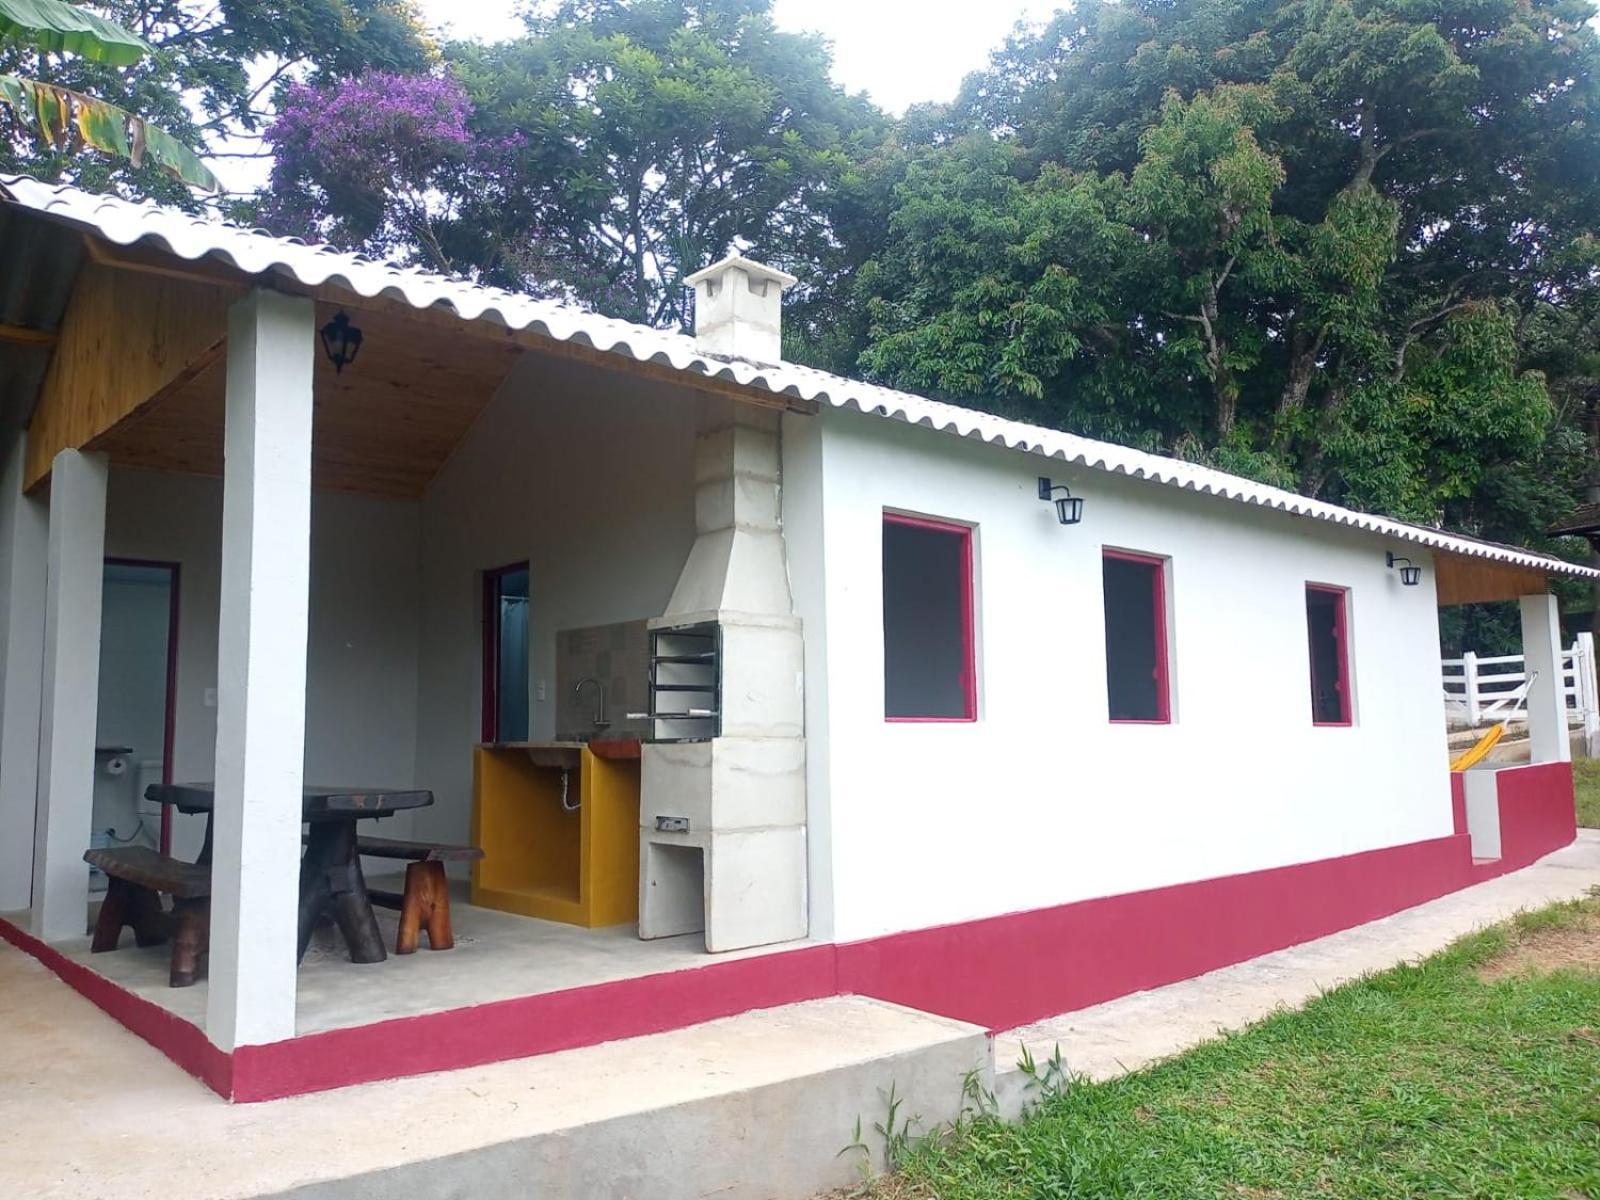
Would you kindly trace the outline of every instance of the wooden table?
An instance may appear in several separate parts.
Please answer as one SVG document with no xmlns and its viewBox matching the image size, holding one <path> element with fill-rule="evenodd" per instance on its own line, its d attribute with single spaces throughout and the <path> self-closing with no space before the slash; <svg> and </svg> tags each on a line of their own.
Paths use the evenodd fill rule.
<svg viewBox="0 0 1600 1200">
<path fill-rule="evenodd" d="M 427 790 L 383 790 L 306 786 L 302 797 L 302 819 L 310 829 L 300 867 L 298 915 L 298 960 L 304 956 L 314 928 L 324 913 L 331 913 L 349 949 L 351 961 L 361 963 L 383 962 L 387 955 L 367 891 L 357 851 L 356 821 L 380 818 L 400 811 L 432 805 L 434 796 Z M 210 864 L 214 815 L 214 785 L 207 783 L 150 785 L 145 793 L 149 801 L 174 805 L 182 813 L 205 813 L 209 817 L 200 863 Z"/>
</svg>

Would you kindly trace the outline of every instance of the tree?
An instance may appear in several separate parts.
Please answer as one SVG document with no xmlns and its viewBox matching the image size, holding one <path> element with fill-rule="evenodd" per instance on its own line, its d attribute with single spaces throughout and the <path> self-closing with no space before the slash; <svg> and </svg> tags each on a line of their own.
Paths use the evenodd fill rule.
<svg viewBox="0 0 1600 1200">
<path fill-rule="evenodd" d="M 818 39 L 777 31 L 768 0 L 568 0 L 544 15 L 530 17 L 527 37 L 495 46 L 453 45 L 446 50 L 447 67 L 472 106 L 466 119 L 471 147 L 415 146 L 427 162 L 420 174 L 391 159 L 381 221 L 371 217 L 376 191 L 364 188 L 359 245 L 507 286 L 577 297 L 608 313 L 665 326 L 685 319 L 683 277 L 736 245 L 777 264 L 795 266 L 810 287 L 841 269 L 833 217 L 851 204 L 858 160 L 883 138 L 887 122 L 866 101 L 844 95 L 829 79 L 827 53 Z M 271 136 L 281 152 L 269 214 L 285 214 L 308 192 L 316 210 L 296 214 L 320 229 L 352 232 L 337 164 L 304 152 L 303 143 L 283 128 Z M 366 146 L 382 142 L 391 113 L 380 105 L 356 137 Z M 419 187 L 430 195 L 426 230 L 416 219 Z M 359 120 L 331 88 L 320 97 Z"/>
<path fill-rule="evenodd" d="M 434 52 L 422 35 L 409 0 L 165 0 L 102 0 L 72 7 L 123 26 L 151 48 L 139 61 L 100 60 L 0 41 L 0 72 L 28 76 L 44 84 L 86 94 L 140 116 L 206 157 L 264 156 L 251 142 L 270 117 L 279 87 L 292 80 L 344 76 L 369 66 L 410 72 L 426 69 Z M 20 124 L 0 129 L 0 168 L 51 180 L 68 178 L 81 187 L 193 206 L 188 187 L 147 160 L 136 166 L 126 160 L 80 155 L 74 141 L 42 145 Z"/>
<path fill-rule="evenodd" d="M 436 267 L 447 270 L 452 265 L 438 241 L 437 224 L 448 217 L 448 199 L 460 194 L 459 179 L 475 151 L 465 123 L 472 109 L 463 89 L 447 74 L 439 77 L 372 71 L 319 88 L 296 83 L 285 91 L 278 117 L 265 135 L 275 154 L 266 218 L 280 231 L 348 246 L 360 246 L 381 256 L 415 247 Z"/>
<path fill-rule="evenodd" d="M 1016 34 L 950 109 L 922 119 L 926 134 L 896 192 L 886 240 L 857 279 L 857 306 L 874 315 L 861 362 L 872 374 L 987 408 L 996 394 L 1008 410 L 1048 424 L 1153 445 L 1332 499 L 1504 535 L 1535 536 L 1561 495 L 1542 481 L 1570 477 L 1569 409 L 1550 403 L 1561 383 L 1539 372 L 1569 368 L 1535 344 L 1534 333 L 1593 303 L 1600 277 L 1581 248 L 1600 224 L 1600 57 L 1589 5 L 1568 0 L 1438 0 L 1420 8 L 1403 0 L 1086 0 L 1039 31 Z M 936 261 L 919 247 L 974 235 L 973 252 Z M 1077 226 L 1093 197 L 1094 237 Z"/>
<path fill-rule="evenodd" d="M 60 152 L 84 146 L 123 157 L 138 168 L 146 157 L 190 186 L 215 190 L 216 179 L 189 149 L 174 139 L 166 131 L 121 108 L 76 91 L 12 74 L 0 74 L 0 101 L 20 126 L 33 129 L 41 140 Z M 42 54 L 70 52 L 92 62 L 131 65 L 151 50 L 147 43 L 114 23 L 57 0 L 0 0 L 0 37 L 30 45 Z"/>
</svg>

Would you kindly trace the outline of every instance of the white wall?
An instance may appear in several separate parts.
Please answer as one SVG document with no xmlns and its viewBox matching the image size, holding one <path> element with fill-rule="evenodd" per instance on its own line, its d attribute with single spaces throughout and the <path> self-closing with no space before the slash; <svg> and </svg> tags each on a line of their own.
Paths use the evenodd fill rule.
<svg viewBox="0 0 1600 1200">
<path fill-rule="evenodd" d="M 470 830 L 472 749 L 481 739 L 481 571 L 526 559 L 530 565 L 530 736 L 536 740 L 555 736 L 555 634 L 559 630 L 646 618 L 662 613 L 694 537 L 693 472 L 696 398 L 693 392 L 529 356 L 515 369 L 431 486 L 421 505 L 421 651 L 417 724 L 418 784 L 435 790 L 436 806 L 414 814 L 418 836 L 459 842 Z"/>
<path fill-rule="evenodd" d="M 41 709 L 46 552 L 48 522 L 45 496 L 25 496 L 21 490 L 26 442 L 24 436 L 0 431 L 0 599 L 0 912 L 27 909 L 31 896 Z"/>
<path fill-rule="evenodd" d="M 1438 682 L 1438 636 L 1430 560 L 1410 547 L 1430 585 L 1405 590 L 1385 565 L 1382 540 L 1276 513 L 1062 464 L 870 416 L 828 411 L 814 433 L 787 428 L 785 524 L 798 605 L 807 633 L 809 789 L 814 854 L 831 862 L 831 887 L 822 890 L 834 937 L 844 940 L 1335 856 L 1448 835 L 1451 815 Z M 887 508 L 974 524 L 980 720 L 971 724 L 886 724 L 883 718 L 881 518 Z M 1100 563 L 1103 546 L 1171 556 L 1173 725 L 1108 724 Z M 1311 725 L 1304 594 L 1308 580 L 1349 587 L 1356 725 L 1351 729 Z M 1035 493 L 1038 474 L 1049 474 L 1087 499 L 1083 524 L 1064 528 Z"/>
<path fill-rule="evenodd" d="M 312 783 L 353 783 L 365 786 L 414 786 L 417 697 L 418 578 L 417 547 L 418 504 L 412 502 L 317 491 L 312 506 L 310 621 L 305 776 Z M 216 686 L 222 487 L 220 478 L 120 469 L 112 470 L 108 498 L 106 555 L 180 563 L 179 653 L 173 776 L 176 781 L 209 781 L 214 774 L 215 712 L 205 693 Z M 203 818 L 177 817 L 173 852 L 192 858 L 203 835 Z M 405 837 L 404 816 L 385 822 L 383 833 Z"/>
</svg>

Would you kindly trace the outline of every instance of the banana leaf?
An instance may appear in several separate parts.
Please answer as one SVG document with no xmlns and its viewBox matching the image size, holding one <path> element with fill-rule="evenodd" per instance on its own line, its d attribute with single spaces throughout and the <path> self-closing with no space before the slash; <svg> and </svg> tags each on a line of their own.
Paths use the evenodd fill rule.
<svg viewBox="0 0 1600 1200">
<path fill-rule="evenodd" d="M 147 159 L 191 186 L 210 191 L 219 191 L 219 182 L 198 156 L 166 131 L 121 108 L 85 94 L 35 80 L 0 73 L 0 105 L 11 109 L 20 122 L 57 150 L 68 151 L 85 146 L 128 159 L 137 168 Z"/>
<path fill-rule="evenodd" d="M 12 36 L 41 51 L 76 54 L 92 61 L 121 66 L 136 62 L 153 49 L 147 42 L 117 24 L 59 0 L 0 0 L 0 37 Z"/>
</svg>

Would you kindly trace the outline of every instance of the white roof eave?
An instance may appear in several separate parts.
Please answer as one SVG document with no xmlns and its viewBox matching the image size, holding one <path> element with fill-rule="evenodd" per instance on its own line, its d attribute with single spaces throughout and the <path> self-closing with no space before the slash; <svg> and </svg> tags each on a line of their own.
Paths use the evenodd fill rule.
<svg viewBox="0 0 1600 1200">
<path fill-rule="evenodd" d="M 765 365 L 704 354 L 689 337 L 600 316 L 573 305 L 549 301 L 410 268 L 395 267 L 357 255 L 199 217 L 170 208 L 91 194 L 69 186 L 45 184 L 24 176 L 0 176 L 0 198 L 90 230 L 116 245 L 148 244 L 188 261 L 218 259 L 249 275 L 286 274 L 307 287 L 332 286 L 365 298 L 386 297 L 419 309 L 448 308 L 464 320 L 490 322 L 646 362 L 828 406 L 897 420 L 1081 466 L 1324 521 L 1448 553 L 1583 578 L 1600 578 L 1600 571 L 1554 558 L 1347 509 L 1199 465 L 1020 422 L 792 364 Z"/>
</svg>

